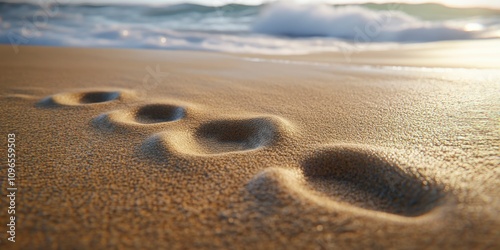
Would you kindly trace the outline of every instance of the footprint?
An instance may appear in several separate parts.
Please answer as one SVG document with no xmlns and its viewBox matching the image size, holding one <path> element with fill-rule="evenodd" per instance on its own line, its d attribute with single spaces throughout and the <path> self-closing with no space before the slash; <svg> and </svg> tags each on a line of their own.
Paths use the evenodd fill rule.
<svg viewBox="0 0 500 250">
<path fill-rule="evenodd" d="M 186 110 L 184 107 L 170 104 L 161 104 L 151 104 L 137 107 L 127 110 L 123 110 L 113 111 L 99 116 L 93 119 L 92 124 L 99 128 L 107 130 L 124 129 L 132 129 L 140 127 L 160 125 L 163 124 L 176 121 L 182 119 L 186 114 Z"/>
<path fill-rule="evenodd" d="M 257 117 L 253 118 L 247 118 L 216 120 L 203 124 L 193 131 L 169 131 L 152 136 L 145 143 L 150 150 L 150 145 L 155 145 L 156 149 L 161 148 L 166 151 L 199 156 L 222 155 L 233 153 L 239 153 L 259 149 L 265 147 L 278 141 L 282 138 L 290 131 L 291 127 L 289 123 L 282 119 L 277 117 Z"/>
<path fill-rule="evenodd" d="M 428 180 L 424 180 L 401 170 L 395 165 L 378 156 L 377 153 L 364 147 L 354 146 L 336 146 L 320 150 L 304 161 L 299 169 L 289 169 L 273 168 L 267 169 L 258 174 L 246 185 L 246 189 L 260 202 L 275 204 L 291 204 L 311 202 L 327 209 L 340 210 L 355 213 L 382 216 L 392 218 L 412 218 L 426 214 L 432 215 L 435 209 L 443 204 L 444 196 L 443 189 L 438 185 Z"/>
<path fill-rule="evenodd" d="M 39 102 L 37 104 L 38 107 L 49 107 L 70 106 L 89 105 L 106 103 L 111 102 L 117 100 L 121 100 L 128 97 L 132 95 L 129 91 L 112 91 L 96 90 L 92 91 L 72 92 L 62 93 L 50 96 L 43 99 Z"/>
<path fill-rule="evenodd" d="M 348 203 L 362 208 L 405 216 L 419 216 L 431 210 L 439 204 L 439 200 L 443 197 L 442 188 L 430 180 L 423 180 L 415 175 L 406 173 L 394 164 L 382 158 L 375 152 L 364 147 L 354 146 L 338 146 L 320 150 L 302 163 L 303 174 L 308 185 L 313 189 L 335 200 Z"/>
<path fill-rule="evenodd" d="M 250 118 L 252 119 L 229 120 L 222 120 L 209 122 L 199 127 L 195 134 L 195 137 L 198 143 L 199 151 L 207 154 L 216 154 L 225 153 L 233 151 L 242 151 L 251 150 L 266 146 L 274 140 L 277 130 L 271 119 L 261 118 Z"/>
</svg>

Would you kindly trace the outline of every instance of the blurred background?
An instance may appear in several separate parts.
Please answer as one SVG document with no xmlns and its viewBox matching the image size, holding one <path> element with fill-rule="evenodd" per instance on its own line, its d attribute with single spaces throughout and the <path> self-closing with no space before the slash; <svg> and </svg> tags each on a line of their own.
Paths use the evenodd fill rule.
<svg viewBox="0 0 500 250">
<path fill-rule="evenodd" d="M 108 0 L 104 1 L 90 0 L 55 0 L 37 1 L 0 1 L 0 43 L 15 45 L 34 45 L 91 47 L 138 48 L 180 50 L 197 50 L 279 55 L 342 51 L 355 46 L 357 50 L 382 50 L 408 44 L 417 45 L 439 41 L 492 39 L 500 37 L 500 1 L 485 0 L 469 1 L 436 0 L 427 2 L 419 1 L 373 1 L 369 3 L 358 0 L 330 1 L 258 1 L 253 0 L 227 1 L 215 1 L 201 0 L 188 2 L 169 0 Z"/>
</svg>

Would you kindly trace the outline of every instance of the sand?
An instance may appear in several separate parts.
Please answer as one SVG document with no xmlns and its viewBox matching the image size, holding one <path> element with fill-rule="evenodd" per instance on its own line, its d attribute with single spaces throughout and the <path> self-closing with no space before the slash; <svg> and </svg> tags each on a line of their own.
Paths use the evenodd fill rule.
<svg viewBox="0 0 500 250">
<path fill-rule="evenodd" d="M 0 249 L 391 249 L 494 249 L 500 247 L 500 147 L 500 78 L 498 61 L 486 58 L 478 69 L 467 69 L 474 59 L 464 56 L 457 61 L 456 54 L 450 51 L 449 67 L 428 68 L 445 65 L 446 59 L 402 62 L 401 51 L 385 52 L 384 63 L 375 64 L 378 54 L 358 53 L 351 64 L 342 62 L 342 54 L 286 57 L 262 57 L 201 52 L 39 47 L 21 47 L 16 55 L 10 46 L 0 46 L 0 103 L 2 147 L 0 231 Z M 7 136 L 10 132 L 16 134 L 16 243 L 7 240 Z M 481 43 L 466 46 L 484 48 Z M 403 65 L 412 67 L 379 67 Z"/>
</svg>

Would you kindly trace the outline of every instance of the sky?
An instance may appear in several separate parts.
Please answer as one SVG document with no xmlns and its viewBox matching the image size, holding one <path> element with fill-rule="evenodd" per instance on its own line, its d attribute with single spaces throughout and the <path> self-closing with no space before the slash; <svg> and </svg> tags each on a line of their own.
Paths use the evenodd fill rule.
<svg viewBox="0 0 500 250">
<path fill-rule="evenodd" d="M 350 0 L 289 0 L 292 1 L 306 3 L 339 3 L 337 4 L 353 3 L 374 2 L 378 3 L 391 2 L 414 3 L 424 3 L 429 2 L 445 4 L 445 5 L 459 7 L 487 7 L 500 9 L 500 0 L 398 0 Z M 206 5 L 221 5 L 234 2 L 253 5 L 261 4 L 263 2 L 267 2 L 270 0 L 61 0 L 56 1 L 63 2 L 95 3 L 136 3 L 141 4 L 145 3 L 150 4 L 167 4 L 183 2 L 189 2 L 198 3 Z M 30 2 L 37 2 L 44 1 L 51 2 L 57 0 L 23 0 Z M 21 0 L 15 0 L 12 2 L 18 2 Z"/>
</svg>

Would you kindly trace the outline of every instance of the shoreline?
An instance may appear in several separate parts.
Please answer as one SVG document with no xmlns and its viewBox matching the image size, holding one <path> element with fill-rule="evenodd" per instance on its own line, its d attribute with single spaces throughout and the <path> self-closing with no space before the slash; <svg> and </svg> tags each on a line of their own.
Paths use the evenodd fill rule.
<svg viewBox="0 0 500 250">
<path fill-rule="evenodd" d="M 298 55 L 293 54 L 287 55 L 283 55 L 236 53 L 223 52 L 204 50 L 195 51 L 191 50 L 167 50 L 128 48 L 88 47 L 31 46 L 31 45 L 18 46 L 24 48 L 52 48 L 75 49 L 87 49 L 87 50 L 124 52 L 129 51 L 143 52 L 147 54 L 158 52 L 193 54 L 199 53 L 203 54 L 224 55 L 245 58 L 253 58 L 270 61 L 283 61 L 300 62 L 322 65 L 320 64 L 333 65 L 351 65 L 355 67 L 371 66 L 382 67 L 414 67 L 439 68 L 500 69 L 500 52 L 497 52 L 496 45 L 500 39 L 485 39 L 481 40 L 463 40 L 400 44 L 391 49 L 383 50 L 358 50 L 355 43 L 350 49 L 342 49 L 337 52 L 322 52 Z M 7 44 L 0 44 L 4 48 L 12 46 Z M 15 53 L 16 49 L 13 47 L 11 52 Z"/>
</svg>

